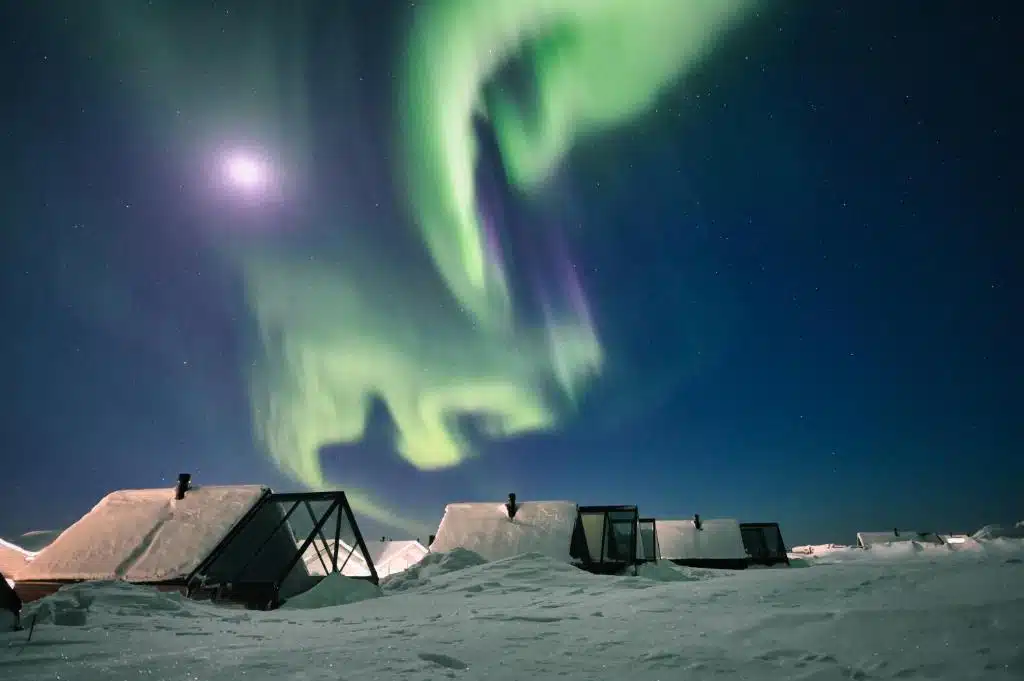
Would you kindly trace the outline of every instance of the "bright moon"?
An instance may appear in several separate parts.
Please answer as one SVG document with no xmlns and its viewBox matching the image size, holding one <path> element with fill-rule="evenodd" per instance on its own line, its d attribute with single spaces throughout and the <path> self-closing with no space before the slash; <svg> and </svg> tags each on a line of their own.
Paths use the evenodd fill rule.
<svg viewBox="0 0 1024 681">
<path fill-rule="evenodd" d="M 266 182 L 266 169 L 259 161 L 251 157 L 236 155 L 227 159 L 225 167 L 227 178 L 232 184 L 238 187 L 249 190 L 258 188 Z"/>
</svg>

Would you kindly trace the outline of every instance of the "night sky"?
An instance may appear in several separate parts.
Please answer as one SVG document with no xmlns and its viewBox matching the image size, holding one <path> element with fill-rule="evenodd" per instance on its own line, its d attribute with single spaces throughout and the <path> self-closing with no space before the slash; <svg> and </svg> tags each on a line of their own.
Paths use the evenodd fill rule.
<svg viewBox="0 0 1024 681">
<path fill-rule="evenodd" d="M 378 503 L 429 528 L 450 501 L 569 498 L 582 504 L 637 503 L 643 515 L 779 521 L 789 543 L 852 542 L 858 530 L 967 531 L 1024 517 L 1022 293 L 1020 118 L 1015 23 L 993 3 L 912 0 L 840 3 L 824 1 L 765 4 L 641 116 L 579 143 L 534 196 L 511 189 L 493 131 L 480 123 L 479 201 L 504 242 L 512 279 L 533 271 L 540 292 L 558 277 L 553 251 L 569 250 L 603 354 L 602 368 L 550 430 L 494 440 L 479 419 L 457 419 L 477 455 L 452 469 L 422 470 L 401 456 L 388 401 L 373 400 L 361 442 L 319 442 L 325 478 L 342 488 L 368 490 Z M 382 290 L 371 312 L 381 328 L 415 332 L 417 352 L 460 354 L 458 334 L 434 320 L 452 312 L 441 284 L 418 286 L 431 271 L 396 166 L 395 129 L 405 114 L 399 88 L 410 3 L 310 3 L 276 20 L 259 2 L 122 3 L 138 7 L 119 23 L 87 3 L 3 3 L 0 9 L 2 228 L 0 235 L 5 403 L 0 420 L 0 536 L 68 526 L 110 490 L 166 486 L 185 470 L 200 484 L 263 483 L 281 490 L 304 487 L 277 465 L 256 436 L 248 370 L 260 361 L 261 336 L 234 253 L 299 251 L 295 273 L 330 248 L 342 254 L 322 267 L 359 269 L 360 290 Z M 290 177 L 263 201 L 239 201 L 210 180 L 209 159 L 234 140 L 226 130 L 293 160 Z M 275 55 L 267 67 L 230 53 L 254 24 L 264 26 L 259 50 Z M 232 94 L 240 81 L 276 70 L 253 101 Z M 326 293 L 315 322 L 337 311 Z M 350 335 L 362 323 L 338 312 Z M 384 533 L 383 525 L 365 517 L 367 533 Z M 358 256 L 345 250 L 350 238 L 362 244 Z"/>
</svg>

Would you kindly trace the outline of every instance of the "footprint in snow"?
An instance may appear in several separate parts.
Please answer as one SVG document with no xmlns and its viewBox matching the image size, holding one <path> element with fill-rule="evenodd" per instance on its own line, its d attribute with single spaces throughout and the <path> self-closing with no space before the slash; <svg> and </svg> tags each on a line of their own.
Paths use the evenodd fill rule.
<svg viewBox="0 0 1024 681">
<path fill-rule="evenodd" d="M 421 652 L 417 655 L 420 659 L 449 669 L 458 670 L 463 670 L 468 669 L 468 664 L 456 658 L 447 655 Z"/>
</svg>

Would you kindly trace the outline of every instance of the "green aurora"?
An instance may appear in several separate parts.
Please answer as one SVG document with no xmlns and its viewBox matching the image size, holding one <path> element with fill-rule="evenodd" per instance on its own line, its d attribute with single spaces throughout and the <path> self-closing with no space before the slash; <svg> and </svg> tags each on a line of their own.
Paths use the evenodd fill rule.
<svg viewBox="0 0 1024 681">
<path fill-rule="evenodd" d="M 425 272 L 404 266 L 386 247 L 361 235 L 367 226 L 348 214 L 330 217 L 339 239 L 314 250 L 264 248 L 236 238 L 222 248 L 245 279 L 248 303 L 261 331 L 261 356 L 250 368 L 253 423 L 257 435 L 280 470 L 308 488 L 346 487 L 357 510 L 387 524 L 419 533 L 424 530 L 366 490 L 358 491 L 325 475 L 320 452 L 323 445 L 358 442 L 364 435 L 371 398 L 380 397 L 392 413 L 400 456 L 421 470 L 455 467 L 475 452 L 455 422 L 467 413 L 481 418 L 486 435 L 499 438 L 555 429 L 606 361 L 580 290 L 554 292 L 556 298 L 578 300 L 578 305 L 546 308 L 544 325 L 526 324 L 514 316 L 515 297 L 500 256 L 486 241 L 474 179 L 477 157 L 473 118 L 481 116 L 493 127 L 508 180 L 525 196 L 541 188 L 579 142 L 630 123 L 656 106 L 659 97 L 708 57 L 725 33 L 755 7 L 757 0 L 432 0 L 417 4 L 406 41 L 395 50 L 402 60 L 398 75 L 400 174 L 406 183 L 409 215 L 432 267 Z M 141 94 L 164 110 L 184 109 L 177 134 L 214 147 L 219 134 L 248 120 L 291 165 L 294 184 L 299 184 L 309 165 L 308 93 L 304 82 L 305 21 L 297 5 L 292 14 L 254 9 L 241 13 L 250 30 L 233 42 L 222 36 L 213 17 L 200 22 L 165 7 L 144 9 L 109 0 L 96 4 L 117 63 L 131 64 Z M 494 85 L 502 68 L 513 62 L 526 65 L 534 95 L 527 106 Z"/>
</svg>

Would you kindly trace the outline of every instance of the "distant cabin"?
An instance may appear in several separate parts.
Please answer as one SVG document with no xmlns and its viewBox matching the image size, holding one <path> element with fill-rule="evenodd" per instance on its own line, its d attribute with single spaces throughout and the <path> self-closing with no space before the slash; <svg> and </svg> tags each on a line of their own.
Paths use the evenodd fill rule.
<svg viewBox="0 0 1024 681">
<path fill-rule="evenodd" d="M 1014 526 L 1007 526 L 995 524 L 985 526 L 973 534 L 972 538 L 976 540 L 1007 539 L 1024 539 L 1024 524 L 1019 523 Z"/>
<path fill-rule="evenodd" d="M 857 547 L 867 549 L 877 546 L 898 543 L 915 542 L 919 544 L 944 545 L 943 539 L 935 532 L 921 532 L 906 530 L 894 530 L 887 532 L 857 532 Z"/>
<path fill-rule="evenodd" d="M 640 543 L 640 518 L 636 506 L 580 506 L 570 501 L 536 501 L 518 502 L 513 494 L 507 502 L 473 503 L 454 503 L 447 506 L 429 549 L 433 553 L 446 552 L 459 548 L 471 550 L 490 562 L 528 553 L 540 554 L 557 561 L 569 563 L 592 572 L 615 573 L 637 565 L 648 559 Z"/>
<path fill-rule="evenodd" d="M 367 541 L 366 546 L 377 572 L 378 577 L 382 579 L 400 573 L 417 564 L 429 553 L 428 549 L 417 540 L 389 540 Z"/>
<path fill-rule="evenodd" d="M 399 573 L 420 562 L 428 553 L 428 549 L 416 540 L 382 540 L 365 542 L 367 552 L 370 562 L 355 547 L 343 542 L 339 542 L 341 558 L 338 563 L 337 571 L 346 576 L 366 578 L 371 575 L 371 564 L 375 570 L 376 576 L 381 579 Z M 330 551 L 322 540 L 316 539 L 306 550 L 303 555 L 304 563 L 311 575 L 325 575 L 331 573 Z"/>
<path fill-rule="evenodd" d="M 107 495 L 95 507 L 40 552 L 15 575 L 16 591 L 26 603 L 53 592 L 63 585 L 83 581 L 122 581 L 180 591 L 191 597 L 229 600 L 254 608 L 272 608 L 315 585 L 326 574 L 338 571 L 339 562 L 353 554 L 368 567 L 362 578 L 376 583 L 377 577 L 344 492 L 278 494 L 263 486 L 193 486 L 185 473 L 175 488 L 119 491 Z M 327 570 L 312 575 L 302 557 L 317 540 Z"/>
<path fill-rule="evenodd" d="M 748 567 L 748 557 L 739 523 L 733 519 L 704 519 L 697 516 L 690 520 L 674 520 L 658 519 L 656 525 L 660 559 L 667 560 L 679 566 L 727 569 L 744 569 Z"/>
<path fill-rule="evenodd" d="M 323 576 L 337 572 L 350 577 L 368 577 L 372 572 L 368 558 L 354 546 L 340 540 L 337 545 L 338 550 L 337 567 L 333 567 L 334 557 L 332 551 L 333 542 L 329 539 L 316 539 L 303 551 L 303 562 L 310 575 Z M 296 543 L 300 549 L 305 540 L 299 538 Z"/>
</svg>

